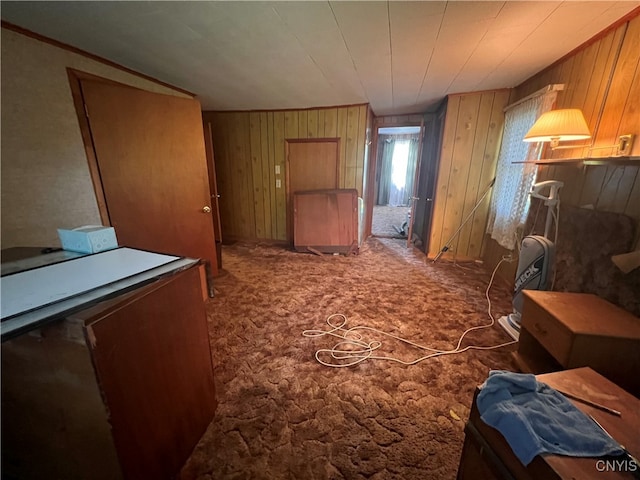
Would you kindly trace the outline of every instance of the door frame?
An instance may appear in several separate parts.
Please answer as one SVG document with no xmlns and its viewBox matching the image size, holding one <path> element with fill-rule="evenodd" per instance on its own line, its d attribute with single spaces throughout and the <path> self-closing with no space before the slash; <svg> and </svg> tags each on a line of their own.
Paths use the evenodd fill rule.
<svg viewBox="0 0 640 480">
<path fill-rule="evenodd" d="M 365 210 L 365 224 L 364 239 L 372 235 L 372 226 L 374 203 L 374 198 L 377 198 L 379 186 L 376 180 L 377 173 L 378 139 L 379 135 L 377 130 L 380 128 L 409 127 L 421 127 L 420 138 L 420 145 L 418 162 L 416 166 L 416 171 L 418 171 L 421 153 L 424 148 L 424 115 L 420 114 L 422 118 L 420 122 L 414 121 L 403 121 L 391 124 L 386 124 L 382 125 L 378 123 L 378 117 L 374 118 L 373 122 L 372 135 L 369 166 L 367 174 L 367 181 L 372 187 L 371 195 L 366 199 Z M 416 191 L 417 184 L 414 181 L 414 191 L 412 194 Z"/>
<path fill-rule="evenodd" d="M 99 81 L 105 83 L 133 88 L 128 85 L 71 68 L 67 68 L 67 72 L 74 105 L 76 112 L 88 165 L 100 216 L 101 223 L 106 226 L 112 226 L 102 183 L 98 161 L 94 146 L 81 87 L 81 80 L 88 80 Z"/>
<path fill-rule="evenodd" d="M 419 180 L 422 162 L 422 153 L 424 148 L 425 134 L 424 115 L 421 120 L 419 136 L 418 140 L 419 142 L 416 161 L 416 165 L 414 173 L 413 191 L 411 192 L 410 203 L 410 216 L 408 224 L 407 239 L 407 249 L 413 245 L 412 241 L 413 227 L 415 221 L 416 201 L 420 199 L 417 196 L 419 189 Z"/>
<path fill-rule="evenodd" d="M 293 143 L 335 143 L 336 149 L 336 188 L 339 188 L 341 179 L 340 174 L 341 166 L 340 149 L 341 137 L 323 137 L 321 138 L 285 138 L 285 184 L 286 206 L 286 222 L 287 242 L 293 244 L 293 198 L 290 189 L 290 166 L 289 145 Z"/>
</svg>

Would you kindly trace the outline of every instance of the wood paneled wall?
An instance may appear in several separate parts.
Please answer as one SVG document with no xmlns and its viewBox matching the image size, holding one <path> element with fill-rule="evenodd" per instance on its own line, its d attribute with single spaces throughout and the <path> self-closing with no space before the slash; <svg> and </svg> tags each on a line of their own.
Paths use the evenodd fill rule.
<svg viewBox="0 0 640 480">
<path fill-rule="evenodd" d="M 421 124 L 423 118 L 423 114 L 412 114 L 410 115 L 402 115 L 384 116 L 380 116 L 375 118 L 375 127 L 389 127 L 413 125 L 418 126 Z"/>
<path fill-rule="evenodd" d="M 592 131 L 594 147 L 616 144 L 618 135 L 630 133 L 640 136 L 640 16 L 636 16 L 595 41 L 587 42 L 584 47 L 532 77 L 516 88 L 511 101 L 516 101 L 549 84 L 560 83 L 565 85 L 565 89 L 558 94 L 556 108 L 581 108 Z M 564 186 L 560 192 L 561 201 L 567 204 L 629 215 L 640 223 L 640 184 L 639 165 L 617 165 L 613 163 L 608 166 L 584 166 L 576 164 L 539 166 L 538 181 L 553 179 L 564 181 Z M 547 151 L 547 158 L 601 157 L 613 154 L 612 149 L 599 149 L 590 151 L 585 148 Z M 484 257 L 487 266 L 492 268 L 506 252 L 493 241 L 489 239 Z M 513 281 L 516 265 L 512 264 L 503 273 L 504 278 Z M 637 137 L 631 155 L 640 155 L 640 141 Z"/>
<path fill-rule="evenodd" d="M 285 139 L 340 138 L 340 188 L 355 188 L 362 196 L 367 128 L 369 109 L 367 104 L 361 105 L 301 110 L 243 112 L 203 112 L 203 120 L 212 124 L 214 153 L 219 194 L 223 239 L 253 239 L 287 241 L 285 166 Z"/>
<path fill-rule="evenodd" d="M 504 118 L 503 108 L 508 104 L 509 90 L 492 91 L 455 95 L 448 97 L 441 152 L 435 191 L 428 256 L 433 257 L 442 249 L 473 209 L 494 177 Z M 490 195 L 487 195 L 482 203 L 451 244 L 450 249 L 446 256 L 452 256 L 458 259 L 479 259 L 481 255 L 488 212 Z"/>
</svg>

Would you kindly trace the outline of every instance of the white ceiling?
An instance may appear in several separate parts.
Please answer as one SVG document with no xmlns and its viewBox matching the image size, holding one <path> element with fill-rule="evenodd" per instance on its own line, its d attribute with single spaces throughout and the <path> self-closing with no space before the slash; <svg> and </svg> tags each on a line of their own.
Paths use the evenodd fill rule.
<svg viewBox="0 0 640 480">
<path fill-rule="evenodd" d="M 82 49 L 197 94 L 205 110 L 243 110 L 280 109 L 370 103 L 376 115 L 424 112 L 433 107 L 447 94 L 516 86 L 640 5 L 640 1 L 506 1 L 413 1 L 297 1 L 287 2 L 205 1 L 86 2 L 82 1 L 2 2 L 0 11 L 3 20 Z"/>
</svg>

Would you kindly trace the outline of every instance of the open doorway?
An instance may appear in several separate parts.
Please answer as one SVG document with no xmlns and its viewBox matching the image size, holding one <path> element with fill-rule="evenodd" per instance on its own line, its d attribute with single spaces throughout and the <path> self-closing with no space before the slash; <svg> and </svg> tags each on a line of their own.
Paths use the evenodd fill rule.
<svg viewBox="0 0 640 480">
<path fill-rule="evenodd" d="M 420 149 L 420 126 L 405 126 L 401 127 L 380 127 L 377 132 L 376 185 L 373 209 L 371 234 L 376 237 L 406 239 L 409 235 L 412 200 Z"/>
</svg>

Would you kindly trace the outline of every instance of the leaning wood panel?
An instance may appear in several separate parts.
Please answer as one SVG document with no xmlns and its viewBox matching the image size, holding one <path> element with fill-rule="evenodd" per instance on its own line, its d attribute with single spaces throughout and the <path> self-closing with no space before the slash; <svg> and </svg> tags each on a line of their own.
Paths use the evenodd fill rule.
<svg viewBox="0 0 640 480">
<path fill-rule="evenodd" d="M 453 154 L 455 143 L 458 115 L 460 105 L 460 96 L 452 96 L 448 98 L 447 110 L 444 125 L 444 131 L 436 184 L 432 217 L 432 221 L 431 236 L 429 244 L 429 256 L 434 256 L 440 251 L 443 246 L 443 242 L 447 240 L 442 238 L 444 217 L 446 204 L 449 193 L 449 181 L 453 159 Z"/>
<path fill-rule="evenodd" d="M 116 306 L 105 311 L 99 308 L 89 311 L 81 317 L 87 320 L 87 332 L 97 377 L 108 409 L 113 436 L 120 462 L 126 478 L 143 478 L 168 479 L 175 478 L 212 419 L 216 405 L 212 364 L 206 315 L 201 294 L 198 268 L 191 268 Z"/>
<path fill-rule="evenodd" d="M 347 253 L 356 252 L 358 247 L 357 210 L 357 193 L 355 189 L 341 189 L 337 190 L 322 190 L 301 192 L 294 194 L 294 247 L 299 251 L 315 251 L 330 253 Z"/>
</svg>

